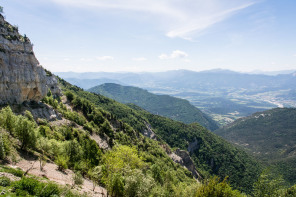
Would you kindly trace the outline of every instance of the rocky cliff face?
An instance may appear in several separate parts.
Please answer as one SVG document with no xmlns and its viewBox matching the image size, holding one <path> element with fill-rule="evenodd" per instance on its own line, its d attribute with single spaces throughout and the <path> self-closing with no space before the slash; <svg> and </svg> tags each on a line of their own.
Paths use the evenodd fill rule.
<svg viewBox="0 0 296 197">
<path fill-rule="evenodd" d="M 3 16 L 0 13 L 0 104 L 20 104 L 26 101 L 40 101 L 47 93 L 49 87 L 54 94 L 59 94 L 60 91 L 57 85 L 57 79 L 53 76 L 48 76 L 36 58 L 33 51 L 33 47 L 29 39 L 25 36 L 20 35 L 18 32 L 18 28 L 11 25 L 5 21 Z"/>
</svg>

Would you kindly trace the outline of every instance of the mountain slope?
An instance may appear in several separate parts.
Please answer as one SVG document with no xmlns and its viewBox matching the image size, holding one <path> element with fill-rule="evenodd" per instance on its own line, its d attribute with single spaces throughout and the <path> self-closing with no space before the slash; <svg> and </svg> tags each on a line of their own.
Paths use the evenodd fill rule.
<svg viewBox="0 0 296 197">
<path fill-rule="evenodd" d="M 153 94 L 143 89 L 135 87 L 129 86 L 122 86 L 117 84 L 111 83 L 107 83 L 89 89 L 88 91 L 103 95 L 122 103 L 132 103 L 141 107 L 149 112 L 170 118 L 174 120 L 180 121 L 186 123 L 190 123 L 197 122 L 203 126 L 211 130 L 214 130 L 218 128 L 217 124 L 210 118 L 205 114 L 185 100 L 166 95 L 159 95 Z"/>
<path fill-rule="evenodd" d="M 221 136 L 225 139 L 242 147 L 253 155 L 269 165 L 277 165 L 284 177 L 292 183 L 296 183 L 296 164 L 296 108 L 277 108 L 270 110 L 256 113 L 248 117 L 240 119 L 225 127 L 215 131 L 215 133 Z"/>
<path fill-rule="evenodd" d="M 189 125 L 163 117 L 152 114 L 136 106 L 128 107 L 129 106 L 117 102 L 104 96 L 84 91 L 78 87 L 70 85 L 65 80 L 59 79 L 64 91 L 68 90 L 85 99 L 106 111 L 110 112 L 114 116 L 120 120 L 128 124 L 137 131 L 144 134 L 147 129 L 152 129 L 160 141 L 168 143 L 173 148 L 187 149 L 194 161 L 195 166 L 203 176 L 212 175 L 217 175 L 223 178 L 229 175 L 229 181 L 234 187 L 246 192 L 250 192 L 253 184 L 261 169 L 255 160 L 244 152 L 236 148 L 198 124 Z"/>
<path fill-rule="evenodd" d="M 220 125 L 225 125 L 239 118 L 244 117 L 256 112 L 263 111 L 277 107 L 296 107 L 295 93 L 296 75 L 290 74 L 283 74 L 275 76 L 271 76 L 255 74 L 247 74 L 217 69 L 219 70 L 213 70 L 201 72 L 197 72 L 185 70 L 180 70 L 152 73 L 59 73 L 60 76 L 67 80 L 69 78 L 77 78 L 77 82 L 72 80 L 74 85 L 84 88 L 85 84 L 89 83 L 93 86 L 100 85 L 94 81 L 104 82 L 103 78 L 107 79 L 106 84 L 111 80 L 116 80 L 118 84 L 127 85 L 143 88 L 152 93 L 169 95 L 188 100 L 193 105 L 205 112 Z"/>
</svg>

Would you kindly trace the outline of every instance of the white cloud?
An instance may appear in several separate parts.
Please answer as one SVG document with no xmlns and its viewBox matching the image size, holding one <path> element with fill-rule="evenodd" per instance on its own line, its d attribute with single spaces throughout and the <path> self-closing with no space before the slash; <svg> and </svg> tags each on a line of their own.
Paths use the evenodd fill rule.
<svg viewBox="0 0 296 197">
<path fill-rule="evenodd" d="M 184 58 L 188 57 L 188 54 L 186 52 L 178 50 L 173 51 L 171 54 L 161 54 L 159 57 L 158 55 L 159 59 L 173 59 L 180 58 Z"/>
<path fill-rule="evenodd" d="M 292 55 L 296 57 L 296 54 Z"/>
<path fill-rule="evenodd" d="M 93 60 L 90 58 L 80 58 L 80 61 L 84 61 L 89 62 Z"/>
<path fill-rule="evenodd" d="M 109 60 L 114 60 L 114 57 L 110 56 L 100 56 L 102 57 L 98 57 L 95 59 L 104 61 Z"/>
<path fill-rule="evenodd" d="M 133 61 L 144 61 L 148 60 L 144 57 L 140 57 L 136 58 L 132 58 Z"/>
<path fill-rule="evenodd" d="M 167 36 L 172 38 L 179 37 L 184 39 L 191 40 L 193 36 L 195 36 L 219 22 L 223 21 L 237 13 L 239 11 L 249 7 L 260 0 L 185 0 L 148 0 L 105 0 L 50 0 L 58 4 L 60 4 L 68 7 L 73 6 L 80 8 L 91 9 L 97 12 L 97 9 L 102 9 L 109 10 L 114 9 L 126 11 L 135 11 L 135 13 L 140 12 L 141 15 L 145 14 L 150 17 L 152 17 L 152 20 L 162 24 L 164 32 Z"/>
</svg>

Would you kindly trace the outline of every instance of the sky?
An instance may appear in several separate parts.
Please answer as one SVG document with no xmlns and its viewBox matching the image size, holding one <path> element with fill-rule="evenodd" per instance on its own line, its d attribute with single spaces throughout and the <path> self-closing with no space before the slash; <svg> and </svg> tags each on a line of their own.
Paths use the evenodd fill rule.
<svg viewBox="0 0 296 197">
<path fill-rule="evenodd" d="M 256 70 L 269 71 L 287 70 L 296 69 L 296 0 L 281 1 L 277 0 L 0 0 L 0 4 L 4 9 L 4 15 L 7 21 L 13 25 L 17 25 L 21 34 L 26 34 L 34 45 L 34 52 L 41 65 L 53 72 L 63 72 L 67 71 L 82 72 L 153 72 L 183 69 L 198 71 L 218 68 L 244 72 L 248 72 Z"/>
</svg>

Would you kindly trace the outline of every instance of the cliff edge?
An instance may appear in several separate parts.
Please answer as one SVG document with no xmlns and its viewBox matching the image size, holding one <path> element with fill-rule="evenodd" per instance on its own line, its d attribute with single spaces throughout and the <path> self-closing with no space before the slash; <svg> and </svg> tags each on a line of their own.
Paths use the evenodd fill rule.
<svg viewBox="0 0 296 197">
<path fill-rule="evenodd" d="M 58 87 L 57 79 L 52 75 L 47 75 L 43 67 L 39 63 L 34 54 L 33 50 L 33 46 L 29 39 L 25 36 L 20 35 L 17 27 L 13 26 L 7 22 L 0 13 L 0 94 L 0 105 L 5 104 L 20 104 L 26 101 L 40 101 L 47 93 L 49 88 L 53 94 L 59 94 L 60 90 Z"/>
</svg>

